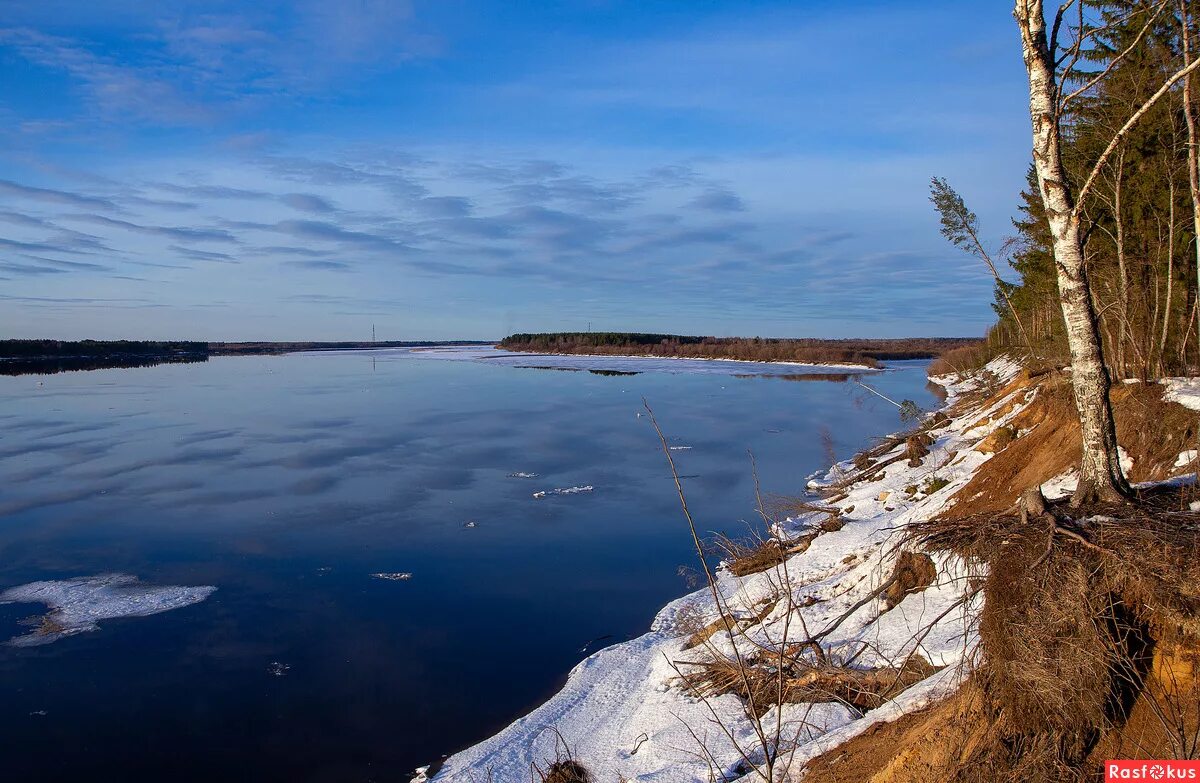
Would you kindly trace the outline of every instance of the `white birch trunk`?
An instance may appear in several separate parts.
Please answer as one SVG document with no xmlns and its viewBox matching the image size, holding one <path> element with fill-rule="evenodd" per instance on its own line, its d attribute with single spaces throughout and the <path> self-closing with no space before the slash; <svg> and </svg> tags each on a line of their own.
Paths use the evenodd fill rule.
<svg viewBox="0 0 1200 783">
<path fill-rule="evenodd" d="M 1190 72 L 1183 80 L 1183 100 L 1187 131 L 1189 184 L 1193 210 L 1194 242 L 1196 257 L 1197 285 L 1197 300 L 1200 301 L 1200 153 L 1198 149 L 1197 126 L 1193 101 L 1192 84 L 1193 76 Z M 1189 3 L 1180 2 L 1182 50 L 1185 68 L 1191 64 L 1196 56 L 1193 48 L 1191 16 L 1189 12 Z M 1186 352 L 1182 359 L 1186 363 Z"/>
<path fill-rule="evenodd" d="M 1119 462 L 1114 420 L 1109 399 L 1110 378 L 1103 359 L 1095 311 L 1090 298 L 1078 216 L 1061 156 L 1058 96 L 1053 54 L 1049 51 L 1042 0 L 1017 0 L 1014 15 L 1021 33 L 1023 55 L 1029 78 L 1034 164 L 1051 231 L 1058 288 L 1071 358 L 1073 392 L 1082 430 L 1082 453 L 1079 482 L 1071 504 L 1120 500 L 1130 492 Z"/>
</svg>

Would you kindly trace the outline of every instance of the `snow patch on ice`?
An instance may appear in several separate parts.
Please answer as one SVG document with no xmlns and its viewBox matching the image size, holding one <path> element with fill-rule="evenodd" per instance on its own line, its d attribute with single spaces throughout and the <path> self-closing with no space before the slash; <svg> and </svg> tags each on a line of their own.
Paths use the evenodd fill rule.
<svg viewBox="0 0 1200 783">
<path fill-rule="evenodd" d="M 554 495 L 570 495 L 591 492 L 595 489 L 589 484 L 582 486 L 577 486 L 539 491 L 532 494 L 534 498 L 539 499 Z"/>
<path fill-rule="evenodd" d="M 6 644 L 19 647 L 28 647 L 46 644 L 80 633 L 98 630 L 100 621 L 126 617 L 145 617 L 198 603 L 209 597 L 217 588 L 212 586 L 187 587 L 181 586 L 149 586 L 140 584 L 136 576 L 124 574 L 104 574 L 95 576 L 53 581 L 39 581 L 8 589 L 0 594 L 0 603 L 43 603 L 52 610 L 40 619 L 40 625 L 31 633 L 11 639 Z"/>
</svg>

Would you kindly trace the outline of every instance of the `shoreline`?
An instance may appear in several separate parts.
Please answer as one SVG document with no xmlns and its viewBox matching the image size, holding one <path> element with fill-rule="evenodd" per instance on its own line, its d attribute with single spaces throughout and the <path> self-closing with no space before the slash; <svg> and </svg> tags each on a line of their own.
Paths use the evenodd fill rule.
<svg viewBox="0 0 1200 783">
<path fill-rule="evenodd" d="M 854 370 L 864 372 L 882 372 L 886 368 L 850 363 L 814 363 L 779 360 L 760 360 L 736 359 L 720 357 L 680 356 L 666 356 L 650 354 L 602 354 L 580 353 L 564 353 L 513 351 L 509 349 L 497 348 L 498 350 L 514 356 L 526 356 L 530 357 L 545 356 L 624 359 L 646 359 L 688 361 L 722 362 L 779 366 L 792 366 L 810 368 L 826 368 L 842 370 Z M 908 360 L 887 360 L 890 361 L 929 361 L 933 359 L 910 359 Z"/>
<path fill-rule="evenodd" d="M 481 361 L 500 358 L 527 357 L 531 359 L 538 357 L 549 357 L 603 359 L 621 360 L 625 359 L 648 360 L 722 362 L 736 364 L 752 364 L 759 365 L 827 369 L 841 371 L 853 371 L 861 374 L 884 372 L 886 367 L 874 368 L 866 365 L 839 363 L 812 363 L 789 361 L 774 361 L 737 359 L 717 357 L 666 356 L 650 354 L 612 354 L 566 353 L 514 351 L 492 344 L 488 346 L 441 346 L 447 348 L 461 347 L 467 349 L 474 347 L 492 347 L 498 355 L 473 357 Z M 437 345 L 412 351 L 414 353 L 432 353 L 438 350 Z M 886 361 L 931 361 L 931 359 L 898 359 Z"/>
<path fill-rule="evenodd" d="M 693 726 L 710 726 L 714 718 L 732 727 L 732 735 L 749 741 L 741 701 L 730 693 L 699 701 L 681 692 L 678 662 L 695 656 L 684 643 L 694 628 L 720 616 L 709 590 L 701 589 L 669 602 L 656 616 L 646 634 L 588 655 L 571 670 L 562 689 L 547 701 L 491 737 L 446 757 L 430 778 L 419 774 L 413 783 L 473 780 L 491 773 L 504 780 L 527 772 L 531 765 L 552 758 L 559 734 L 596 779 L 653 777 L 663 781 L 691 781 L 708 775 L 708 766 L 697 761 Z M 1010 398 L 1006 396 L 984 412 L 972 406 L 952 417 L 947 414 L 978 382 L 941 377 L 929 379 L 947 389 L 947 399 L 924 420 L 932 442 L 925 462 L 914 467 L 901 460 L 907 446 L 898 431 L 884 440 L 889 447 L 877 456 L 881 469 L 840 485 L 870 448 L 809 478 L 808 493 L 825 493 L 820 502 L 838 509 L 839 526 L 823 533 L 815 511 L 788 518 L 774 533 L 785 543 L 807 540 L 803 552 L 791 555 L 793 592 L 806 598 L 794 606 L 814 628 L 862 600 L 895 569 L 895 529 L 918 518 L 929 518 L 951 504 L 954 493 L 970 482 L 991 455 L 974 450 L 976 443 L 1020 413 L 1029 400 L 1015 402 L 993 421 L 986 418 Z M 973 631 L 958 616 L 948 616 L 927 631 L 921 647 L 936 671 L 875 710 L 859 716 L 836 704 L 785 704 L 779 719 L 804 734 L 793 753 L 798 766 L 882 721 L 890 721 L 948 695 L 958 686 L 972 647 Z M 876 649 L 861 654 L 860 664 L 872 665 L 902 654 L 924 619 L 938 615 L 965 598 L 955 566 L 947 558 L 935 556 L 939 577 L 921 592 L 872 617 L 877 607 L 868 599 L 829 640 L 834 647 L 852 647 L 868 640 Z M 716 581 L 723 600 L 738 618 L 759 617 L 779 577 L 778 566 L 739 577 L 722 568 Z M 708 752 L 723 762 L 722 774 L 733 774 L 742 757 L 726 738 L 709 736 Z M 1017 376 L 1020 367 L 1000 359 L 988 366 L 1003 385 Z M 779 619 L 774 609 L 758 621 L 762 628 Z M 904 497 L 914 485 L 930 488 Z M 715 646 L 732 652 L 728 639 Z M 983 415 L 987 425 L 972 424 Z"/>
</svg>

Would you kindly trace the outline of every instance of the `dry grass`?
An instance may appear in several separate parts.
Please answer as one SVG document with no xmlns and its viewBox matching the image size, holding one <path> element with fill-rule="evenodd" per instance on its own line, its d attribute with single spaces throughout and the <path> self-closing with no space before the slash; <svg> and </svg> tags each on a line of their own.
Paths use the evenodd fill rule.
<svg viewBox="0 0 1200 783">
<path fill-rule="evenodd" d="M 959 376 L 982 369 L 986 364 L 998 355 L 998 350 L 985 342 L 970 345 L 963 346 L 947 351 L 933 360 L 927 371 L 929 376 L 940 376 L 954 374 Z"/>
<path fill-rule="evenodd" d="M 1067 518 L 1061 505 L 1026 521 L 1017 516 L 981 515 L 965 519 L 935 521 L 914 526 L 909 533 L 928 549 L 953 551 L 971 562 L 986 566 L 985 602 L 978 626 L 982 664 L 974 676 L 983 696 L 989 723 L 989 736 L 957 770 L 955 780 L 1075 781 L 1092 774 L 1092 754 L 1102 737 L 1125 726 L 1137 701 L 1145 696 L 1157 645 L 1185 643 L 1194 649 L 1200 634 L 1200 514 L 1176 511 L 1182 502 L 1177 491 L 1163 491 L 1137 504 L 1104 505 L 1075 511 L 1075 520 Z"/>
<path fill-rule="evenodd" d="M 736 634 L 744 627 L 761 623 L 775 608 L 779 599 L 775 599 L 766 601 L 755 610 L 748 612 L 746 617 L 740 618 L 728 615 L 724 615 L 703 626 L 696 629 L 692 632 L 682 649 L 686 650 L 701 646 L 714 636 L 732 628 Z"/>
<path fill-rule="evenodd" d="M 750 662 L 744 672 L 731 660 L 718 656 L 699 662 L 678 662 L 679 667 L 685 671 L 680 678 L 687 692 L 703 698 L 732 693 L 763 710 L 778 703 L 840 703 L 864 712 L 880 706 L 909 687 L 934 673 L 938 670 L 919 655 L 913 655 L 900 667 L 861 669 L 830 664 L 812 665 L 796 657 L 786 657 L 782 680 L 778 667 L 778 658 L 767 654 L 762 660 Z"/>
<path fill-rule="evenodd" d="M 539 774 L 540 783 L 592 783 L 592 777 L 585 767 L 577 762 L 572 760 L 555 761 L 544 771 Z"/>
<path fill-rule="evenodd" d="M 715 539 L 715 545 L 725 558 L 723 562 L 730 573 L 740 577 L 762 572 L 781 564 L 787 559 L 787 548 L 777 539 L 771 538 L 760 540 L 738 541 L 719 534 Z"/>
</svg>

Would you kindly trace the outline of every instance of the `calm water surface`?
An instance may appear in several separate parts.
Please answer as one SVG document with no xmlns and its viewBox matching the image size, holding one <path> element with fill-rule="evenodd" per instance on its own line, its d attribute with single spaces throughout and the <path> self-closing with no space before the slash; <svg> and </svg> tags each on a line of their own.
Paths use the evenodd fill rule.
<svg viewBox="0 0 1200 783">
<path fill-rule="evenodd" d="M 384 352 L 225 358 L 199 364 L 0 378 L 0 590 L 35 581 L 125 572 L 149 584 L 217 586 L 207 601 L 154 616 L 103 621 L 99 630 L 31 648 L 0 647 L 0 778 L 13 781 L 95 780 L 407 781 L 411 768 L 483 739 L 553 693 L 572 666 L 594 649 L 643 633 L 661 605 L 689 589 L 677 569 L 694 561 L 662 452 L 639 406 L 648 398 L 673 444 L 691 506 L 704 528 L 738 534 L 753 522 L 753 488 L 746 449 L 754 450 L 765 490 L 795 494 L 825 461 L 818 432 L 831 430 L 840 458 L 900 425 L 895 408 L 849 383 L 735 377 L 720 364 L 672 374 L 658 361 L 636 376 L 525 369 L 510 365 L 563 366 L 559 359 L 451 361 Z M 899 362 L 869 381 L 887 395 L 933 406 L 921 362 Z M 38 604 L 0 605 L 0 641 L 29 631 L 18 621 L 46 610 Z M 591 484 L 594 492 L 533 499 L 534 491 Z M 372 578 L 378 572 L 412 572 L 408 582 Z M 611 359 L 586 366 L 632 369 Z"/>
</svg>

